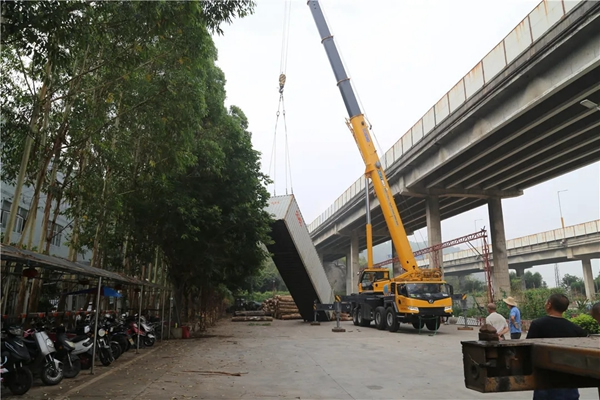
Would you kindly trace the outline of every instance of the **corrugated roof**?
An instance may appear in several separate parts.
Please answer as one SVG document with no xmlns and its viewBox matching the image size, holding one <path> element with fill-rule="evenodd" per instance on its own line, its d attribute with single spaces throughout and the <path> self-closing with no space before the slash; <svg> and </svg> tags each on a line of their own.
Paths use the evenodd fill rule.
<svg viewBox="0 0 600 400">
<path fill-rule="evenodd" d="M 22 249 L 13 246 L 1 244 L 0 247 L 1 260 L 21 262 L 33 267 L 49 268 L 53 269 L 90 277 L 100 277 L 119 282 L 136 285 L 141 285 L 160 288 L 162 286 L 153 283 L 147 282 L 115 272 L 97 268 L 77 262 L 73 262 L 60 257 L 46 255 Z"/>
</svg>

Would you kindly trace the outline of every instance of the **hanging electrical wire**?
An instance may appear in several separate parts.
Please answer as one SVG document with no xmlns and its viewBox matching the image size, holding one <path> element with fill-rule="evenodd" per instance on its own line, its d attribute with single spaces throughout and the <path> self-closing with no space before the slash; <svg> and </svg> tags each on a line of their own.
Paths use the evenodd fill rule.
<svg viewBox="0 0 600 400">
<path fill-rule="evenodd" d="M 271 177 L 271 168 L 273 168 L 273 194 L 276 195 L 276 175 L 277 165 L 276 161 L 277 145 L 277 132 L 279 117 L 283 117 L 285 147 L 284 151 L 285 185 L 286 194 L 288 194 L 288 176 L 290 183 L 289 187 L 292 194 L 293 192 L 291 173 L 291 164 L 289 150 L 287 128 L 286 115 L 284 97 L 284 90 L 287 77 L 285 73 L 286 72 L 287 64 L 289 41 L 289 36 L 291 9 L 291 1 L 287 0 L 284 4 L 284 17 L 282 33 L 282 40 L 280 64 L 279 87 L 279 99 L 276 117 L 271 158 L 270 157 L 269 174 Z"/>
</svg>

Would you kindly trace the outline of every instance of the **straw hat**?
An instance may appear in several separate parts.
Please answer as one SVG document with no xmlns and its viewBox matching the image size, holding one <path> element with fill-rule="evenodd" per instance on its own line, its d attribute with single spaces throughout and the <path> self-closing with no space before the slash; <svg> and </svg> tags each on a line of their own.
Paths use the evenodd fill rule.
<svg viewBox="0 0 600 400">
<path fill-rule="evenodd" d="M 517 304 L 514 298 L 512 297 L 506 297 L 508 298 L 502 300 L 508 305 L 513 306 L 515 306 L 516 308 Z"/>
</svg>

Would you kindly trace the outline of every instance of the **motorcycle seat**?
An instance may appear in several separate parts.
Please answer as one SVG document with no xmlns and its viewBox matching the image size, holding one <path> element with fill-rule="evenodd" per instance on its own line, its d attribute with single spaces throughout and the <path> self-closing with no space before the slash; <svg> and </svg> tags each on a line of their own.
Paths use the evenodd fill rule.
<svg viewBox="0 0 600 400">
<path fill-rule="evenodd" d="M 71 351 L 75 349 L 76 348 L 68 344 L 67 339 L 65 334 L 64 333 L 62 334 L 58 334 L 57 337 L 57 342 L 61 344 L 67 351 Z"/>
<path fill-rule="evenodd" d="M 90 338 L 86 335 L 77 335 L 69 340 L 75 343 L 81 342 L 86 340 Z"/>
</svg>

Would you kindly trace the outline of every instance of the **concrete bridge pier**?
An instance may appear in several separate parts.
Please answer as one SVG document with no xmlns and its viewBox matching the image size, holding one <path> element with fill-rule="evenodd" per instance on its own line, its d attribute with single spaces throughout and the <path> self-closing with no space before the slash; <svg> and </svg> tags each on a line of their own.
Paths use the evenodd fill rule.
<svg viewBox="0 0 600 400">
<path fill-rule="evenodd" d="M 513 269 L 515 269 L 517 277 L 520 278 L 521 282 L 521 290 L 525 291 L 526 289 L 526 284 L 524 276 L 525 270 L 527 268 L 523 267 L 516 267 Z M 509 280 L 510 282 L 510 278 L 509 276 Z"/>
<path fill-rule="evenodd" d="M 495 299 L 504 296 L 503 291 L 508 295 L 511 293 L 505 234 L 501 198 L 499 197 L 491 197 L 488 201 L 488 209 L 490 224 L 490 230 L 492 242 L 493 272 L 492 276 Z"/>
<path fill-rule="evenodd" d="M 350 295 L 352 293 L 357 291 L 358 278 L 357 274 L 360 270 L 359 255 L 360 251 L 359 246 L 359 235 L 357 230 L 355 230 L 350 233 L 350 247 L 348 250 L 346 257 L 346 294 Z"/>
<path fill-rule="evenodd" d="M 429 196 L 426 200 L 426 220 L 428 240 L 428 246 L 433 246 L 442 242 L 441 231 L 441 223 L 439 201 L 438 196 Z M 429 265 L 431 266 L 438 265 L 442 270 L 442 278 L 443 276 L 443 258 L 442 251 L 437 251 L 429 254 Z"/>
<path fill-rule="evenodd" d="M 587 299 L 591 301 L 595 300 L 595 293 L 594 280 L 592 272 L 591 263 L 591 258 L 582 258 L 581 261 L 582 261 L 583 277 L 585 290 Z"/>
</svg>

